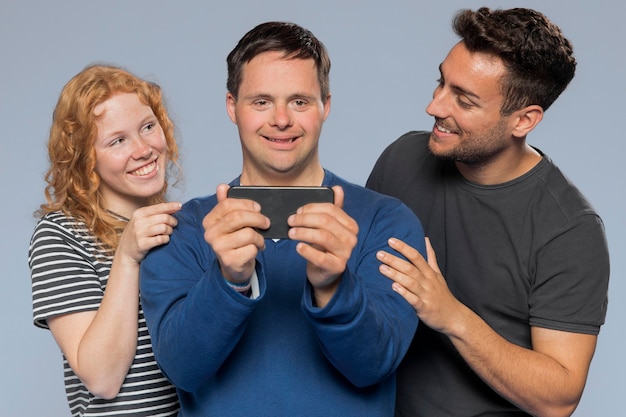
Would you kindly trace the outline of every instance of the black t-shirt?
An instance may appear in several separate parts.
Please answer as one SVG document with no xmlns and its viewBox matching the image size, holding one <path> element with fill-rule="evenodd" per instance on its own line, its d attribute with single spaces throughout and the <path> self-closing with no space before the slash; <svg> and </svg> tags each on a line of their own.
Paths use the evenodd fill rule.
<svg viewBox="0 0 626 417">
<path fill-rule="evenodd" d="M 507 183 L 491 186 L 474 185 L 463 178 L 453 162 L 435 158 L 428 149 L 429 132 L 409 132 L 390 145 L 381 155 L 368 179 L 367 188 L 400 198 L 418 215 L 434 248 L 439 266 L 452 293 L 508 341 L 531 349 L 530 327 L 534 326 L 578 333 L 597 334 L 606 316 L 609 268 L 608 251 L 602 221 L 581 193 L 546 156 L 528 173 Z M 398 372 L 397 413 L 401 416 L 488 416 L 525 415 L 493 391 L 476 376 L 446 337 L 420 324 L 413 343 Z"/>
</svg>

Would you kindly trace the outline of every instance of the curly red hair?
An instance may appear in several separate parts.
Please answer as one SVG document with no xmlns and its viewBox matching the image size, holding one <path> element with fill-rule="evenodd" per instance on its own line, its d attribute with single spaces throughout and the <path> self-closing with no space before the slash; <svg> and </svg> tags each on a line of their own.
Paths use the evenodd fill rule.
<svg viewBox="0 0 626 417">
<path fill-rule="evenodd" d="M 169 117 L 164 103 L 161 89 L 157 84 L 140 79 L 122 68 L 108 65 L 93 65 L 87 67 L 71 79 L 63 88 L 54 111 L 48 144 L 50 166 L 45 175 L 46 186 L 45 193 L 47 203 L 41 205 L 37 215 L 60 210 L 85 222 L 92 232 L 113 251 L 117 246 L 119 236 L 126 223 L 112 216 L 106 211 L 100 188 L 100 178 L 95 170 L 96 158 L 94 143 L 97 133 L 94 107 L 118 93 L 136 93 L 141 101 L 152 109 L 164 132 L 167 146 L 168 172 L 177 164 L 179 153 L 174 134 L 174 125 Z M 167 177 L 164 186 L 160 192 L 150 198 L 149 204 L 166 201 Z"/>
</svg>

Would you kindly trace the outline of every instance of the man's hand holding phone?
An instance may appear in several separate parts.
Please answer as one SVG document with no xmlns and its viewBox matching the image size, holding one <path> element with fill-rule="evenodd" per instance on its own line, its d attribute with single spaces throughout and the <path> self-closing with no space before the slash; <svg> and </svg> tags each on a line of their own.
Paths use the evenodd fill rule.
<svg viewBox="0 0 626 417">
<path fill-rule="evenodd" d="M 314 289 L 315 300 L 318 307 L 324 307 L 334 294 L 352 251 L 358 242 L 358 224 L 343 209 L 344 193 L 340 185 L 332 188 L 334 192 L 334 204 L 311 204 L 304 206 L 288 219 L 290 238 L 299 241 L 296 247 L 297 253 L 307 260 L 307 277 Z"/>
<path fill-rule="evenodd" d="M 231 198 L 227 197 L 229 186 L 225 184 L 219 184 L 216 192 L 218 203 L 203 219 L 204 239 L 213 249 L 220 263 L 222 273 L 227 280 L 234 283 L 243 283 L 249 280 L 254 271 L 256 255 L 265 248 L 265 238 L 255 230 L 258 229 L 267 229 L 270 225 L 269 219 L 261 213 L 261 205 L 253 200 Z"/>
<path fill-rule="evenodd" d="M 330 300 L 346 267 L 347 262 L 357 242 L 358 224 L 342 210 L 344 196 L 343 189 L 337 186 L 332 188 L 324 187 L 229 187 L 222 183 L 217 189 L 218 204 L 204 219 L 205 239 L 212 247 L 219 259 L 223 274 L 229 281 L 237 283 L 246 282 L 253 273 L 256 255 L 265 248 L 265 238 L 286 238 L 299 241 L 296 247 L 298 254 L 307 260 L 307 276 L 314 289 L 317 306 L 322 307 Z"/>
</svg>

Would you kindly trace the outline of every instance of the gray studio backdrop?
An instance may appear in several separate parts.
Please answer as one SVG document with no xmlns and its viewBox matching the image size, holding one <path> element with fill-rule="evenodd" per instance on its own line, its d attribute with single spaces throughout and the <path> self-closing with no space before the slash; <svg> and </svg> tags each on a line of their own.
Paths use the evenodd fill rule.
<svg viewBox="0 0 626 417">
<path fill-rule="evenodd" d="M 101 61 L 120 65 L 163 86 L 178 131 L 186 180 L 170 196 L 181 200 L 214 192 L 217 183 L 228 181 L 238 174 L 241 164 L 238 136 L 225 111 L 226 55 L 244 33 L 258 23 L 269 20 L 291 20 L 310 29 L 328 46 L 332 61 L 331 79 L 332 111 L 322 135 L 321 152 L 324 165 L 352 181 L 363 185 L 373 164 L 385 145 L 410 129 L 431 129 L 432 121 L 424 112 L 438 77 L 437 67 L 456 39 L 449 27 L 452 14 L 460 8 L 525 6 L 537 8 L 553 19 L 573 42 L 580 65 L 573 82 L 528 140 L 552 157 L 590 199 L 605 221 L 612 257 L 609 315 L 600 335 L 586 390 L 576 416 L 616 416 L 624 397 L 623 378 L 626 368 L 623 358 L 625 305 L 624 256 L 625 239 L 623 154 L 625 150 L 623 105 L 625 96 L 624 27 L 625 3 L 621 0 L 522 1 L 464 0 L 431 1 L 387 0 L 379 2 L 328 0 L 301 2 L 276 0 L 254 1 L 69 1 L 0 0 L 0 124 L 3 136 L 0 151 L 1 214 L 4 219 L 0 240 L 0 326 L 2 341 L 0 395 L 0 416 L 69 416 L 63 389 L 61 355 L 49 332 L 33 327 L 31 316 L 30 279 L 26 260 L 28 243 L 35 221 L 31 214 L 43 200 L 43 175 L 47 166 L 45 147 L 52 111 L 63 84 L 88 64 Z"/>
</svg>

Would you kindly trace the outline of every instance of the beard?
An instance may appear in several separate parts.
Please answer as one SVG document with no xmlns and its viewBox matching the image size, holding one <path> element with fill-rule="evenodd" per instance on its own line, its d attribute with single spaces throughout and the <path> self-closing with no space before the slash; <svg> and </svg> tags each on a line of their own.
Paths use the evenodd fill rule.
<svg viewBox="0 0 626 417">
<path fill-rule="evenodd" d="M 496 125 L 491 129 L 483 134 L 468 137 L 462 140 L 455 146 L 446 150 L 438 149 L 435 145 L 435 139 L 432 133 L 429 142 L 429 148 L 431 153 L 440 159 L 463 163 L 469 165 L 483 165 L 487 163 L 506 149 L 508 145 L 504 139 L 505 135 L 506 120 L 500 119 Z"/>
<path fill-rule="evenodd" d="M 429 148 L 432 154 L 440 159 L 463 163 L 469 165 L 484 165 L 504 150 L 504 146 L 494 147 L 496 146 L 483 147 L 477 147 L 469 144 L 467 145 L 461 145 L 447 151 L 439 151 L 433 148 L 433 146 L 429 143 Z"/>
</svg>

